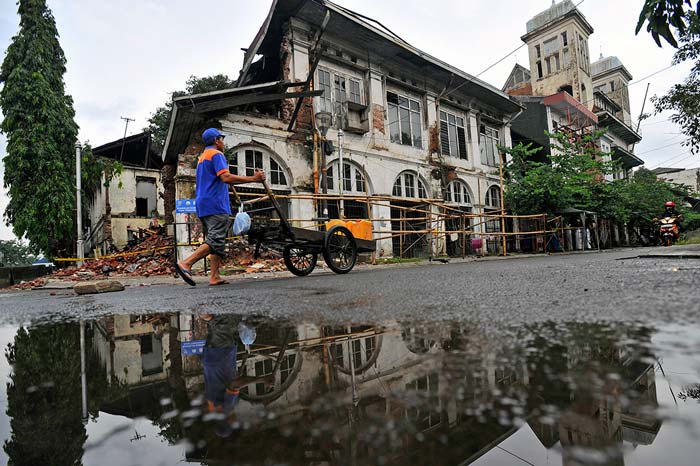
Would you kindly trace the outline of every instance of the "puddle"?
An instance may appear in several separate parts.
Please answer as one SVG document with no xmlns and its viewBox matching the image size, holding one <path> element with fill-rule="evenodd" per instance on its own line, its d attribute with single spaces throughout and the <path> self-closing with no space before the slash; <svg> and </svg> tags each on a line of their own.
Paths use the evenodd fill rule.
<svg viewBox="0 0 700 466">
<path fill-rule="evenodd" d="M 0 328 L 0 341 L 6 349 L 0 365 L 3 387 L 0 429 L 4 442 L 0 464 L 171 465 L 175 463 L 257 465 L 443 465 L 464 464 L 487 465 L 694 465 L 700 452 L 700 329 L 668 326 L 654 328 L 622 324 L 550 323 L 498 330 L 462 323 L 377 322 L 364 325 L 341 326 L 312 322 L 273 321 L 249 316 L 221 315 L 207 321 L 201 316 L 164 313 L 138 316 L 114 315 L 89 321 Z M 81 377 L 81 355 L 85 358 L 84 384 Z"/>
</svg>

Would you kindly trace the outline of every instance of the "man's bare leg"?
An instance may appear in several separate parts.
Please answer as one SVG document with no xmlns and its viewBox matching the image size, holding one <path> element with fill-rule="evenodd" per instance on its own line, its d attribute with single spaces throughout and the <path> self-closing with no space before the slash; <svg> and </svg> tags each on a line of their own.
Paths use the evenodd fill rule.
<svg viewBox="0 0 700 466">
<path fill-rule="evenodd" d="M 191 271 L 192 266 L 198 261 L 210 254 L 211 250 L 210 246 L 207 243 L 203 244 L 192 254 L 184 260 L 178 263 L 183 270 Z"/>
<path fill-rule="evenodd" d="M 215 253 L 210 256 L 210 261 L 211 271 L 209 283 L 212 284 L 217 284 L 223 281 L 220 275 L 221 257 Z"/>
</svg>

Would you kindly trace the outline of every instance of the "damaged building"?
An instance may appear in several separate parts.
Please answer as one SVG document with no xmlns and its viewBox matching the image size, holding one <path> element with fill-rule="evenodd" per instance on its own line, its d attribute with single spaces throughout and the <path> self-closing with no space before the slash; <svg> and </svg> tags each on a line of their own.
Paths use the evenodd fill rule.
<svg viewBox="0 0 700 466">
<path fill-rule="evenodd" d="M 406 43 L 380 23 L 328 1 L 292 0 L 273 2 L 267 18 L 245 54 L 244 62 L 235 88 L 174 99 L 173 112 L 162 156 L 165 164 L 178 166 L 174 184 L 177 199 L 193 199 L 196 161 L 202 149 L 200 132 L 208 126 L 218 126 L 225 134 L 231 174 L 250 175 L 256 167 L 265 169 L 273 191 L 281 196 L 282 206 L 296 226 L 311 227 L 325 214 L 311 194 L 323 193 L 323 164 L 327 167 L 327 193 L 345 195 L 346 200 L 329 199 L 326 215 L 337 219 L 342 209 L 347 219 L 372 219 L 380 255 L 423 256 L 454 251 L 458 235 L 447 235 L 444 241 L 432 244 L 424 233 L 391 238 L 390 231 L 429 228 L 425 218 L 412 222 L 407 206 L 435 209 L 421 201 L 438 200 L 464 212 L 475 214 L 501 211 L 498 145 L 511 146 L 510 123 L 523 106 L 502 91 Z M 326 140 L 332 141 L 335 150 L 321 150 L 329 145 L 320 144 L 313 117 L 323 110 L 335 116 Z M 474 232 L 501 231 L 499 220 L 473 223 Z M 258 185 L 242 186 L 239 193 L 263 192 Z M 380 197 L 388 200 L 384 204 L 364 202 L 359 198 Z M 339 130 L 342 130 L 342 166 L 339 155 Z M 178 214 L 178 224 L 188 220 L 183 214 Z M 178 235 L 188 234 L 180 227 Z"/>
<path fill-rule="evenodd" d="M 145 229 L 152 225 L 153 217 L 160 218 L 164 213 L 164 203 L 161 194 L 164 190 L 161 173 L 164 163 L 152 143 L 150 133 L 144 132 L 110 142 L 93 149 L 93 154 L 122 164 L 122 174 L 105 187 L 104 175 L 100 184 L 89 200 L 87 230 L 84 234 L 85 240 L 85 252 L 89 253 L 98 248 L 100 254 L 105 253 L 113 247 L 122 248 L 137 237 L 140 229 Z"/>
<path fill-rule="evenodd" d="M 601 57 L 592 63 L 589 54 L 588 39 L 594 29 L 570 0 L 563 0 L 540 13 L 527 22 L 526 33 L 521 38 L 528 47 L 530 69 L 518 64 L 513 69 L 502 90 L 519 100 L 527 109 L 512 123 L 512 142 L 534 143 L 534 147 L 542 147 L 538 157 L 542 158 L 551 153 L 553 141 L 544 132 L 564 131 L 576 133 L 585 133 L 597 128 L 606 131 L 600 138 L 599 147 L 607 162 L 617 161 L 617 168 L 608 180 L 630 178 L 633 169 L 644 163 L 634 153 L 634 146 L 641 141 L 641 136 L 632 123 L 628 89 L 632 76 L 617 57 Z"/>
</svg>

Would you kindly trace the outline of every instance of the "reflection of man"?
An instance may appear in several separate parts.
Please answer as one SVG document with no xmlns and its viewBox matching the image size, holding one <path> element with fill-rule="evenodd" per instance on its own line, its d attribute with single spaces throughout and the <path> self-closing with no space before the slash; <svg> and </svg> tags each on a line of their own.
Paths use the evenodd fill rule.
<svg viewBox="0 0 700 466">
<path fill-rule="evenodd" d="M 236 375 L 236 359 L 237 349 L 234 316 L 227 315 L 221 316 L 203 315 L 202 319 L 206 321 L 208 329 L 206 342 L 202 356 L 202 364 L 204 372 L 205 388 L 205 397 L 210 412 L 230 412 L 238 399 L 239 389 L 230 387 Z"/>
<path fill-rule="evenodd" d="M 228 437 L 233 431 L 232 425 L 235 421 L 233 410 L 238 401 L 241 388 L 253 383 L 268 382 L 270 377 L 245 377 L 237 376 L 237 341 L 240 317 L 229 315 L 218 315 L 204 314 L 200 318 L 207 322 L 207 336 L 202 355 L 202 364 L 204 373 L 205 395 L 208 411 L 221 413 L 228 417 L 216 427 L 217 436 Z"/>
</svg>

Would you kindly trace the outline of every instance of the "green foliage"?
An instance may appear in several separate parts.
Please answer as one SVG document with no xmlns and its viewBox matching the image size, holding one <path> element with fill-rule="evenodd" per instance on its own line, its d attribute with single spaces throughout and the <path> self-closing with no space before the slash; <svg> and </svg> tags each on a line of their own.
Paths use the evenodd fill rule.
<svg viewBox="0 0 700 466">
<path fill-rule="evenodd" d="M 545 213 L 553 214 L 568 208 L 577 208 L 587 210 L 601 209 L 602 205 L 600 196 L 606 194 L 601 182 L 602 177 L 610 171 L 611 167 L 601 161 L 603 154 L 596 149 L 595 142 L 600 135 L 599 133 L 570 138 L 565 133 L 547 134 L 553 138 L 552 155 L 547 157 L 547 163 L 532 162 L 532 157 L 537 150 L 520 144 L 512 148 L 501 148 L 510 155 L 511 160 L 505 167 L 506 188 L 505 200 L 509 208 L 516 214 L 523 215 Z"/>
<path fill-rule="evenodd" d="M 7 267 L 31 265 L 37 258 L 31 252 L 29 247 L 19 241 L 15 240 L 6 241 L 0 240 L 0 267 Z"/>
<path fill-rule="evenodd" d="M 684 228 L 689 231 L 700 230 L 700 213 L 699 213 L 684 209 L 683 216 L 684 214 L 683 224 Z"/>
<path fill-rule="evenodd" d="M 7 49 L 0 71 L 0 81 L 3 85 L 0 95 L 0 106 L 4 115 L 0 130 L 7 135 L 7 155 L 3 160 L 5 167 L 4 184 L 11 198 L 3 217 L 18 238 L 26 237 L 34 251 L 42 250 L 50 257 L 69 250 L 73 234 L 74 176 L 74 145 L 78 129 L 75 122 L 72 98 L 65 94 L 63 78 L 66 60 L 59 43 L 55 21 L 44 0 L 20 0 L 18 10 L 20 17 L 20 28 Z"/>
<path fill-rule="evenodd" d="M 88 197 L 92 198 L 101 187 L 109 187 L 114 179 L 120 177 L 123 172 L 123 163 L 109 158 L 95 156 L 89 143 L 83 145 L 81 162 L 82 186 L 83 190 Z M 121 179 L 118 186 L 121 187 Z"/>
<path fill-rule="evenodd" d="M 521 144 L 510 149 L 501 148 L 511 156 L 505 168 L 506 190 L 505 197 L 507 205 L 514 213 L 522 215 L 547 213 L 556 214 L 567 208 L 574 208 L 596 212 L 603 218 L 609 218 L 628 223 L 646 222 L 663 211 L 665 201 L 673 200 L 678 205 L 682 205 L 688 193 L 687 187 L 658 180 L 654 173 L 643 168 L 637 171 L 631 180 L 604 181 L 605 175 L 613 172 L 614 166 L 600 161 L 607 155 L 597 150 L 595 142 L 601 133 L 594 134 L 571 140 L 563 132 L 550 136 L 556 139 L 549 163 L 538 163 L 531 160 L 536 151 Z"/>
<path fill-rule="evenodd" d="M 692 153 L 696 154 L 700 148 L 700 20 L 696 12 L 690 12 L 687 16 L 689 25 L 685 32 L 680 37 L 681 44 L 676 52 L 673 59 L 674 64 L 689 61 L 693 63 L 690 73 L 682 83 L 676 84 L 663 96 L 655 96 L 650 100 L 654 103 L 656 112 L 670 111 L 674 113 L 669 120 L 679 125 L 689 140 L 683 145 L 690 146 Z"/>
<path fill-rule="evenodd" d="M 688 16 L 692 11 L 692 0 L 646 0 L 639 17 L 635 32 L 637 35 L 646 21 L 648 31 L 660 48 L 662 45 L 660 39 L 661 38 L 674 47 L 679 47 L 672 31 L 673 27 L 681 37 L 687 32 L 689 20 Z M 696 2 L 696 14 L 700 14 L 700 2 Z"/>
<path fill-rule="evenodd" d="M 628 181 L 621 180 L 610 183 L 611 200 L 614 204 L 612 210 L 614 218 L 627 223 L 646 222 L 663 212 L 665 202 L 672 200 L 678 205 L 682 205 L 685 197 L 688 193 L 685 187 L 669 183 L 658 179 L 654 173 L 643 168 L 636 171 L 632 179 Z"/>
<path fill-rule="evenodd" d="M 186 95 L 204 93 L 231 88 L 235 82 L 222 74 L 211 76 L 200 78 L 193 75 L 185 82 L 185 91 L 176 91 L 172 92 L 172 98 L 180 97 Z M 152 142 L 158 151 L 162 150 L 170 123 L 170 118 L 172 110 L 172 100 L 165 103 L 164 106 L 158 107 L 148 120 L 148 126 L 143 130 L 151 132 Z"/>
</svg>

